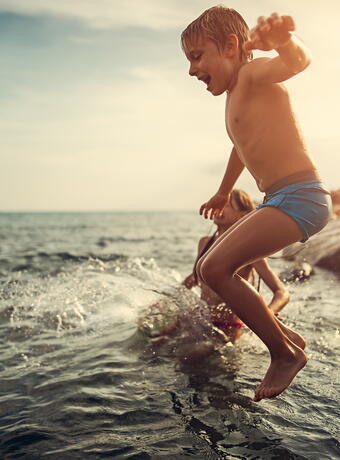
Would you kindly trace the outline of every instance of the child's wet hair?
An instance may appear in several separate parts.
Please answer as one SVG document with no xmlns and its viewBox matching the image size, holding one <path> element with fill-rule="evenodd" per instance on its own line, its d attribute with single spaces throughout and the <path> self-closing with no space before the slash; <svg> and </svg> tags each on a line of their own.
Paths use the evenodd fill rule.
<svg viewBox="0 0 340 460">
<path fill-rule="evenodd" d="M 240 211 L 245 211 L 249 212 L 255 209 L 255 205 L 253 200 L 245 191 L 237 189 L 232 190 L 232 196 L 236 202 L 238 207 Z"/>
<path fill-rule="evenodd" d="M 245 60 L 252 59 L 252 53 L 243 49 L 243 45 L 249 38 L 249 29 L 246 23 L 240 14 L 233 9 L 219 5 L 210 8 L 203 12 L 200 16 L 187 26 L 181 35 L 181 46 L 186 55 L 190 45 L 194 45 L 203 37 L 214 41 L 219 49 L 223 48 L 226 42 L 228 35 L 233 34 L 237 36 L 238 40 L 241 60 Z"/>
</svg>

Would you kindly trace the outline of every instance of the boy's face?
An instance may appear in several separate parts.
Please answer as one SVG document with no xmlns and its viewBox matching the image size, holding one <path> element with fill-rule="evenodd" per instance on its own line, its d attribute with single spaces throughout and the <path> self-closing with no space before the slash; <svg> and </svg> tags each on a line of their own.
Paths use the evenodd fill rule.
<svg viewBox="0 0 340 460">
<path fill-rule="evenodd" d="M 195 76 L 207 85 L 207 90 L 211 92 L 214 96 L 220 95 L 229 89 L 233 80 L 234 75 L 233 62 L 229 55 L 228 50 L 220 50 L 213 41 L 202 37 L 195 44 L 189 45 L 187 50 L 186 55 L 190 63 L 189 74 L 191 76 Z"/>
</svg>

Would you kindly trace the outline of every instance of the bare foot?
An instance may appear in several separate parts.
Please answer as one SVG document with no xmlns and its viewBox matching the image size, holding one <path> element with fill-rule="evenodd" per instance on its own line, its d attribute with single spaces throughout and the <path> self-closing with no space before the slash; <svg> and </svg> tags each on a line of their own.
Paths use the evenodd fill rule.
<svg viewBox="0 0 340 460">
<path fill-rule="evenodd" d="M 295 344 L 300 348 L 304 350 L 306 346 L 306 340 L 298 333 L 294 331 L 286 326 L 280 321 L 277 318 L 276 321 L 278 325 L 281 329 L 284 334 Z"/>
<path fill-rule="evenodd" d="M 277 359 L 273 359 L 261 384 L 256 388 L 255 392 L 254 401 L 259 401 L 264 398 L 272 398 L 283 392 L 290 384 L 298 372 L 304 367 L 307 362 L 307 357 L 303 350 L 298 347 L 291 347 L 291 353 L 289 357 Z"/>
</svg>

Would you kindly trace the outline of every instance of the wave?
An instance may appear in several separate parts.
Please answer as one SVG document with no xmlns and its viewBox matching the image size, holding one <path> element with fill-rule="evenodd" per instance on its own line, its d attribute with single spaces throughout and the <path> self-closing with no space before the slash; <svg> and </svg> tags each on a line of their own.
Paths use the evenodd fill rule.
<svg viewBox="0 0 340 460">
<path fill-rule="evenodd" d="M 130 238 L 122 236 L 118 236 L 120 237 L 100 237 L 96 244 L 101 247 L 105 247 L 112 243 L 117 243 L 121 242 L 125 243 L 141 243 L 151 241 L 157 239 L 155 236 L 151 236 L 146 238 Z"/>
<path fill-rule="evenodd" d="M 0 299 L 0 322 L 4 327 L 6 339 L 16 342 L 31 336 L 51 331 L 55 334 L 79 333 L 86 334 L 97 329 L 106 329 L 118 324 L 120 333 L 118 340 L 123 340 L 133 335 L 137 328 L 137 318 L 139 310 L 152 303 L 159 295 L 155 291 L 166 288 L 171 283 L 177 283 L 180 277 L 178 273 L 170 269 L 160 269 L 154 259 L 133 258 L 117 254 L 97 255 L 93 254 L 80 256 L 68 253 L 39 253 L 33 263 L 33 269 L 20 272 L 12 272 L 0 281 L 1 292 Z M 36 275 L 35 270 L 42 270 L 44 266 L 49 266 L 50 270 L 44 272 L 44 276 Z M 59 272 L 56 269 L 56 262 L 61 263 Z M 46 259 L 48 264 L 42 263 Z"/>
<path fill-rule="evenodd" d="M 82 254 L 76 254 L 69 252 L 54 252 L 50 253 L 44 252 L 39 252 L 35 253 L 24 254 L 19 257 L 7 258 L 0 258 L 0 270 L 3 276 L 11 272 L 30 272 L 39 273 L 43 275 L 55 275 L 66 269 L 65 263 L 75 263 L 80 264 L 95 260 L 105 263 L 111 262 L 124 261 L 128 260 L 128 257 L 122 254 L 110 253 L 112 254 L 96 254 L 92 253 Z"/>
</svg>

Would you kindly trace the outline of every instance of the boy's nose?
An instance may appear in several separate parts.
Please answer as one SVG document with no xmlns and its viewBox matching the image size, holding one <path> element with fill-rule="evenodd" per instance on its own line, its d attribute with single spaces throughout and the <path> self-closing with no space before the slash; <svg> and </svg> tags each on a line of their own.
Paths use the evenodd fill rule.
<svg viewBox="0 0 340 460">
<path fill-rule="evenodd" d="M 193 65 L 192 63 L 189 68 L 189 75 L 191 76 L 195 76 L 197 71 L 196 70 Z"/>
</svg>

